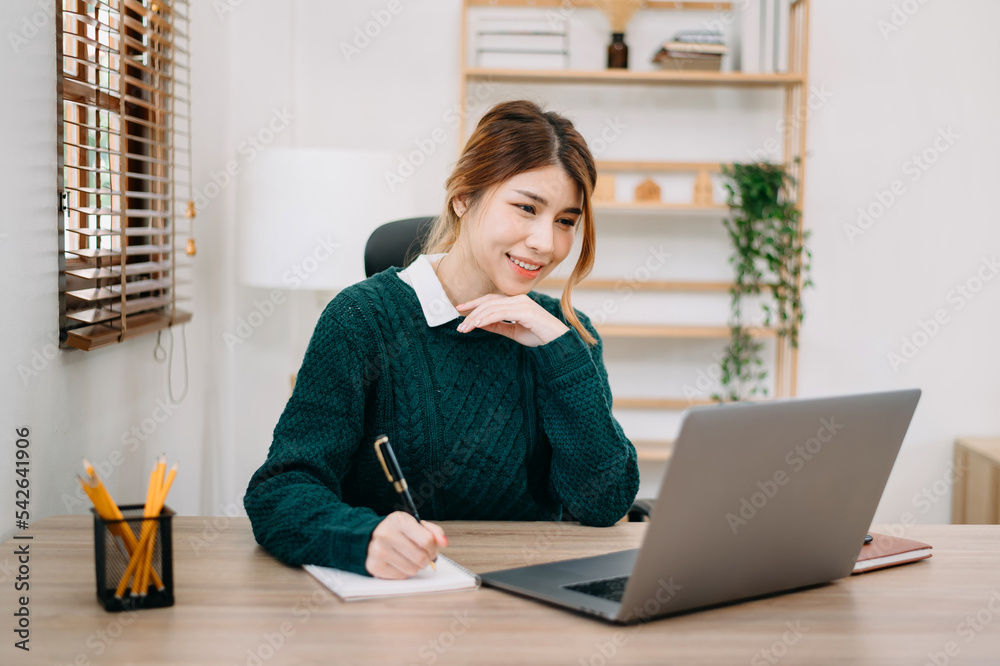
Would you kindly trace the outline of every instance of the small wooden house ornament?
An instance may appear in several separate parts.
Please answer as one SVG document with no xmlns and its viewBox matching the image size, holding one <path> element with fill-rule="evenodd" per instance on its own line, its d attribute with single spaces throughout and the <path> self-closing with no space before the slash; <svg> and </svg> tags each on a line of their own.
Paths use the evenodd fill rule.
<svg viewBox="0 0 1000 666">
<path fill-rule="evenodd" d="M 638 203 L 659 203 L 661 199 L 660 187 L 651 179 L 647 178 L 638 185 L 635 192 L 635 201 Z"/>
<path fill-rule="evenodd" d="M 713 185 L 707 170 L 702 169 L 698 171 L 694 186 L 693 204 L 700 206 L 710 206 L 714 204 Z"/>
</svg>

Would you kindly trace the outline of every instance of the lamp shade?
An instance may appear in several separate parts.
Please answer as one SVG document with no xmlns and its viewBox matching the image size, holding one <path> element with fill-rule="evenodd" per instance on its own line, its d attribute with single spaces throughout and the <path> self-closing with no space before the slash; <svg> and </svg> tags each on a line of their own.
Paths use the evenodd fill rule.
<svg viewBox="0 0 1000 666">
<path fill-rule="evenodd" d="M 406 188 L 391 192 L 384 173 L 394 170 L 394 154 L 378 151 L 268 148 L 244 167 L 239 176 L 237 214 L 237 261 L 239 280 L 246 285 L 264 288 L 338 290 L 365 278 L 363 254 L 368 237 L 375 228 L 386 222 L 413 215 Z"/>
</svg>

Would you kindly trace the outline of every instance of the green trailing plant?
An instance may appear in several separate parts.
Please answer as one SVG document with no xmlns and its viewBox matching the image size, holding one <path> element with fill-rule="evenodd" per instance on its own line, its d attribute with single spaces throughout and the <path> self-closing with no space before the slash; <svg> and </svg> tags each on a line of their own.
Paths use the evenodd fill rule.
<svg viewBox="0 0 1000 666">
<path fill-rule="evenodd" d="M 744 299 L 754 295 L 761 303 L 763 327 L 776 326 L 779 339 L 787 339 L 793 347 L 797 347 L 799 329 L 804 317 L 800 291 L 813 284 L 809 278 L 811 255 L 805 244 L 810 232 L 800 232 L 800 212 L 791 199 L 795 181 L 782 164 L 756 163 L 724 165 L 721 172 L 729 180 L 725 183 L 731 215 L 723 221 L 733 245 L 733 253 L 729 260 L 734 270 L 734 281 L 730 293 L 730 342 L 720 362 L 722 391 L 712 396 L 716 401 L 739 401 L 758 395 L 767 395 L 765 381 L 767 373 L 760 355 L 762 344 L 745 318 Z"/>
</svg>

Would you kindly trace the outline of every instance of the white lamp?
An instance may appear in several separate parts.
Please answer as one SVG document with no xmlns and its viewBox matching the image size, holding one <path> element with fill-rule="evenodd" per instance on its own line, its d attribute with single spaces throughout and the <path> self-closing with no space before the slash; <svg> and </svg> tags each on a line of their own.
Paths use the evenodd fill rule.
<svg viewBox="0 0 1000 666">
<path fill-rule="evenodd" d="M 384 175 L 394 170 L 393 153 L 357 150 L 295 149 L 269 148 L 258 155 L 240 174 L 238 198 L 238 271 L 240 282 L 253 287 L 336 291 L 365 278 L 363 256 L 368 237 L 375 228 L 389 221 L 414 215 L 408 187 L 391 192 Z"/>
<path fill-rule="evenodd" d="M 314 307 L 321 309 L 331 296 L 328 292 L 340 290 L 365 278 L 364 250 L 371 231 L 386 222 L 414 216 L 410 189 L 403 187 L 391 192 L 384 175 L 395 170 L 397 156 L 384 152 L 352 150 L 296 149 L 267 148 L 245 167 L 239 176 L 237 214 L 237 259 L 239 280 L 248 286 L 272 289 L 310 290 L 315 294 Z M 291 298 L 290 328 L 293 362 L 300 362 L 319 311 L 303 312 L 297 298 Z"/>
</svg>

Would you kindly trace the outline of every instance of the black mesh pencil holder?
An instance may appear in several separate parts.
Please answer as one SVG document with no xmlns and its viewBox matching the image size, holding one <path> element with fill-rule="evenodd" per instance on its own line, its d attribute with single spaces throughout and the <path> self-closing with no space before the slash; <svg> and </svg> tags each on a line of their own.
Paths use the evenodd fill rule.
<svg viewBox="0 0 1000 666">
<path fill-rule="evenodd" d="M 106 611 L 112 612 L 148 608 L 168 607 L 174 604 L 172 565 L 172 542 L 171 519 L 175 512 L 164 506 L 158 518 L 143 518 L 143 505 L 126 505 L 119 507 L 124 518 L 120 520 L 106 520 L 100 517 L 94 508 L 95 563 L 97 596 Z M 136 587 L 144 576 L 148 581 L 144 595 Z M 145 529 L 149 536 L 143 539 L 144 524 L 150 525 Z M 127 574 L 129 578 L 123 587 L 122 580 Z"/>
</svg>

